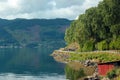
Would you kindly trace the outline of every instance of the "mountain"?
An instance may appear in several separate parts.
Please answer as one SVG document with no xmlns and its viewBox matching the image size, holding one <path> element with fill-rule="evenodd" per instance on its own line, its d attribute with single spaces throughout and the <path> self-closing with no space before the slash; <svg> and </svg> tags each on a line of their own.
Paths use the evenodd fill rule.
<svg viewBox="0 0 120 80">
<path fill-rule="evenodd" d="M 13 47 L 17 46 L 22 47 L 33 47 L 44 46 L 42 45 L 49 47 L 51 46 L 49 45 L 55 45 L 57 46 L 58 44 L 61 45 L 65 44 L 64 39 L 64 35 L 66 28 L 70 26 L 71 21 L 66 19 L 58 19 L 60 18 L 54 19 L 18 19 L 20 18 L 12 20 L 0 19 L 0 47 Z"/>
</svg>

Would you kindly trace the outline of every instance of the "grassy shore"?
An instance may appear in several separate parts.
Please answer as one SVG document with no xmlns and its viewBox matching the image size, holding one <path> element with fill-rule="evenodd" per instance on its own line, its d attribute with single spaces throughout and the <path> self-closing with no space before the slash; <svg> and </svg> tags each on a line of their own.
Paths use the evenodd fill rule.
<svg viewBox="0 0 120 80">
<path fill-rule="evenodd" d="M 74 61 L 83 61 L 90 60 L 94 62 L 102 63 L 109 62 L 120 61 L 120 50 L 115 50 L 109 51 L 111 50 L 104 51 L 100 51 L 86 52 L 82 52 L 68 51 L 57 50 L 52 53 L 54 54 L 52 54 L 55 59 L 57 59 L 57 61 L 61 60 L 61 62 L 64 61 L 62 62 L 67 61 L 65 62 Z"/>
<path fill-rule="evenodd" d="M 75 73 L 79 71 L 80 69 L 84 69 L 83 70 L 86 75 L 86 76 L 84 76 L 83 79 L 82 78 L 82 77 L 79 79 L 77 80 L 83 80 L 84 80 L 85 77 L 87 76 L 91 76 L 91 75 L 95 73 L 96 67 L 97 66 L 85 66 L 85 62 L 88 60 L 94 63 L 104 63 L 109 62 L 120 61 L 120 50 L 112 50 L 100 51 L 84 52 L 69 51 L 59 50 L 55 50 L 52 55 L 56 61 L 62 62 L 63 63 L 67 63 L 68 66 L 72 69 L 73 69 L 73 73 L 75 69 L 76 72 Z M 119 69 L 120 68 L 116 69 L 116 75 L 117 73 L 116 77 L 113 77 L 113 80 L 120 80 L 117 78 L 120 78 L 119 75 L 118 71 L 120 71 Z M 110 77 L 112 76 L 111 73 L 113 73 L 112 71 L 109 76 L 108 74 L 106 77 L 110 76 Z M 69 72 L 69 70 L 67 74 L 72 74 L 72 72 Z M 76 76 L 75 74 L 74 76 Z"/>
<path fill-rule="evenodd" d="M 120 61 L 120 53 L 116 53 L 106 52 L 95 52 L 91 53 L 93 52 L 88 53 L 90 52 L 84 53 L 80 53 L 74 52 L 76 53 L 70 53 L 70 58 L 68 59 L 72 60 L 76 60 L 80 61 L 91 60 L 94 62 L 102 63 L 109 62 Z"/>
</svg>

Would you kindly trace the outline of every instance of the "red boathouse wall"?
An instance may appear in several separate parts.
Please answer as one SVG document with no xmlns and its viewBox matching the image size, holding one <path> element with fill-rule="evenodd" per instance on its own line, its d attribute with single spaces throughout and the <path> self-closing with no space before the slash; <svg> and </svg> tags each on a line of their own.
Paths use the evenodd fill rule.
<svg viewBox="0 0 120 80">
<path fill-rule="evenodd" d="M 113 64 L 108 64 L 104 63 L 106 64 L 98 64 L 98 71 L 99 75 L 104 76 L 106 76 L 109 71 L 112 70 L 113 70 L 114 66 Z"/>
</svg>

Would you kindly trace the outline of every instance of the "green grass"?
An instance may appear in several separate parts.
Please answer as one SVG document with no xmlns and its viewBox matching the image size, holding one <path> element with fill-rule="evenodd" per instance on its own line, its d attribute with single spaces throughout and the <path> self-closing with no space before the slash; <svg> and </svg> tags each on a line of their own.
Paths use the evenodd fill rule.
<svg viewBox="0 0 120 80">
<path fill-rule="evenodd" d="M 78 53 L 80 54 L 76 53 L 70 53 L 70 58 L 68 59 L 73 60 L 84 61 L 89 59 L 92 60 L 100 60 L 98 61 L 102 63 L 106 62 L 119 61 L 120 59 L 120 54 L 116 53 L 111 53 L 101 52 L 97 53 L 99 52 L 95 53 L 90 53 L 86 52 L 88 53 Z"/>
</svg>

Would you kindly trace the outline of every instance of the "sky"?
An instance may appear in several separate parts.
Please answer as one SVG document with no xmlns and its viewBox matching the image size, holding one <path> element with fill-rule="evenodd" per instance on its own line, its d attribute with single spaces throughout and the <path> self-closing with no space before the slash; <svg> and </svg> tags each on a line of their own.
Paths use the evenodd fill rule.
<svg viewBox="0 0 120 80">
<path fill-rule="evenodd" d="M 86 9 L 90 8 L 91 7 L 97 6 L 97 4 L 102 0 L 0 0 L 0 18 L 7 19 L 24 18 L 29 19 L 36 18 L 40 19 L 44 18 L 48 19 L 61 18 L 66 18 L 71 20 L 76 19 L 79 15 L 84 13 Z"/>
</svg>

